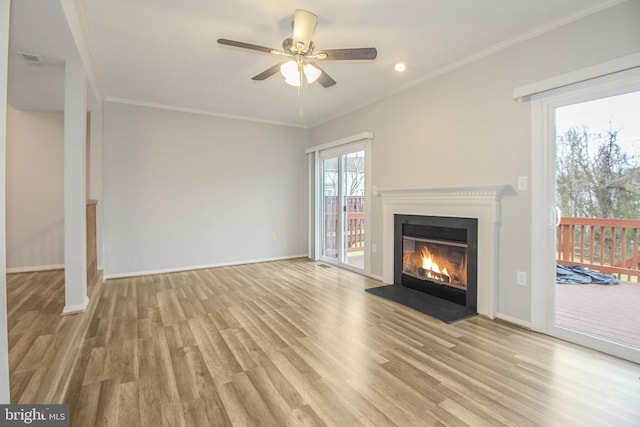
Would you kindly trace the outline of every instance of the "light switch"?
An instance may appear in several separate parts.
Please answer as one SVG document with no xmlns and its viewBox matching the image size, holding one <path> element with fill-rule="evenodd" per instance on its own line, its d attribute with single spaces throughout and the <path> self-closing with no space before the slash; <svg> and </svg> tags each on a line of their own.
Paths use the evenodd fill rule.
<svg viewBox="0 0 640 427">
<path fill-rule="evenodd" d="M 519 176 L 518 179 L 518 190 L 521 191 L 527 191 L 528 189 L 528 176 Z"/>
<path fill-rule="evenodd" d="M 516 284 L 519 286 L 527 286 L 527 273 L 522 271 L 518 271 L 517 273 L 517 277 Z"/>
</svg>

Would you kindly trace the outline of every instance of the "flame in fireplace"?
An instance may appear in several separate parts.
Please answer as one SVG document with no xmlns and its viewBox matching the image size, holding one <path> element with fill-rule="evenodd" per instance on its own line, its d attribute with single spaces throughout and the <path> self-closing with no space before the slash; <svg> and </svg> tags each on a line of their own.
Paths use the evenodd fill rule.
<svg viewBox="0 0 640 427">
<path fill-rule="evenodd" d="M 445 267 L 441 269 L 435 260 L 430 252 L 427 247 L 422 247 L 421 253 L 422 257 L 422 268 L 426 273 L 431 272 L 439 274 L 437 275 L 443 275 L 449 277 L 451 276 Z M 431 278 L 432 276 L 427 275 Z"/>
</svg>

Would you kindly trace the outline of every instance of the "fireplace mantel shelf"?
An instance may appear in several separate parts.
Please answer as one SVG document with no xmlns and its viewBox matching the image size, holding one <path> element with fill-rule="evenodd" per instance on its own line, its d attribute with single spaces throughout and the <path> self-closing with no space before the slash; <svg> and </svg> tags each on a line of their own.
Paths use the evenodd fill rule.
<svg viewBox="0 0 640 427">
<path fill-rule="evenodd" d="M 385 197 L 475 197 L 496 197 L 500 198 L 506 195 L 512 195 L 516 194 L 515 190 L 509 185 L 487 185 L 485 186 L 442 187 L 440 188 L 415 188 L 393 189 L 377 189 L 374 191 L 378 196 Z"/>
</svg>

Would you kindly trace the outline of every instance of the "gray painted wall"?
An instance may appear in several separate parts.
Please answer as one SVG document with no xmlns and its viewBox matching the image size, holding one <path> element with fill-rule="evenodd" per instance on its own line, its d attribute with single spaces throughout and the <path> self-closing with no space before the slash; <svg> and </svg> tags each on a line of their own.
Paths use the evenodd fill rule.
<svg viewBox="0 0 640 427">
<path fill-rule="evenodd" d="M 269 259 L 306 254 L 306 163 L 304 151 L 307 143 L 306 130 L 112 103 L 106 103 L 104 110 L 103 169 L 103 241 L 105 249 L 105 276 Z"/>
</svg>

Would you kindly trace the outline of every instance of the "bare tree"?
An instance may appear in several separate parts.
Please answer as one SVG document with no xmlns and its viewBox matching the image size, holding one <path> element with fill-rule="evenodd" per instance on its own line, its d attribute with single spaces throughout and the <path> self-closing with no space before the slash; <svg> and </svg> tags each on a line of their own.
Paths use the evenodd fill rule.
<svg viewBox="0 0 640 427">
<path fill-rule="evenodd" d="M 364 180 L 365 176 L 364 165 L 364 152 L 359 152 L 346 156 L 345 157 L 345 167 L 347 178 L 347 185 L 348 195 L 362 195 L 364 191 Z"/>
<path fill-rule="evenodd" d="M 566 216 L 610 218 L 640 218 L 640 162 L 638 158 L 623 151 L 617 141 L 619 130 L 610 129 L 595 133 L 590 131 L 586 126 L 571 128 L 557 138 L 556 189 L 558 204 Z"/>
</svg>

